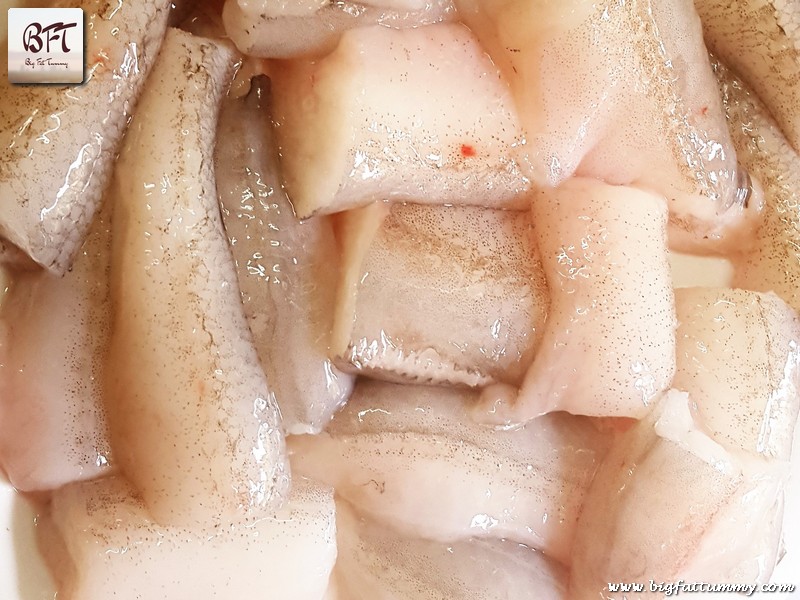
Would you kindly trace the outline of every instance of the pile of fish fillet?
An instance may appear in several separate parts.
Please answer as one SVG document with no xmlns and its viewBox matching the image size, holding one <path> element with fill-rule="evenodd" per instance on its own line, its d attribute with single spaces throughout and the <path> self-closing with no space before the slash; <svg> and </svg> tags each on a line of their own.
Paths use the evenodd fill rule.
<svg viewBox="0 0 800 600">
<path fill-rule="evenodd" d="M 777 563 L 800 552 L 783 544 L 784 501 L 800 399 L 800 6 L 789 0 L 236 0 L 202 2 L 63 0 L 86 14 L 86 82 L 80 86 L 17 86 L 0 79 L 0 471 L 36 507 L 39 544 L 63 600 L 153 599 L 182 600 L 582 600 L 623 597 L 609 590 L 608 582 L 768 583 Z M 720 257 L 732 265 L 731 287 L 675 287 L 669 263 L 674 252 Z M 626 598 L 664 596 L 650 590 Z"/>
</svg>

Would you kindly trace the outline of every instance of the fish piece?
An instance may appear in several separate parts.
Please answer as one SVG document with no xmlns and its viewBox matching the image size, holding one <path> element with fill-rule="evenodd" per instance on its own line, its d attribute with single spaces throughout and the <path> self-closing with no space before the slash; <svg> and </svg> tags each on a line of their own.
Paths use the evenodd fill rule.
<svg viewBox="0 0 800 600">
<path fill-rule="evenodd" d="M 71 0 L 59 6 L 83 8 L 85 16 L 86 55 L 86 82 L 80 86 L 10 85 L 5 60 L 0 66 L 0 235 L 28 254 L 37 262 L 57 274 L 64 274 L 71 265 L 92 222 L 111 174 L 118 146 L 143 84 L 158 53 L 166 28 L 170 4 L 168 0 L 121 0 L 112 3 L 101 0 Z"/>
<path fill-rule="evenodd" d="M 703 40 L 700 22 L 690 0 L 619 2 L 595 2 L 582 0 L 554 3 L 541 0 L 456 0 L 460 18 L 471 28 L 511 86 L 526 139 L 526 152 L 531 170 L 525 173 L 539 186 L 556 186 L 574 175 L 597 178 L 611 184 L 634 185 L 655 191 L 667 199 L 670 207 L 670 244 L 677 249 L 711 252 L 742 246 L 747 233 L 755 226 L 761 203 L 744 170 L 738 168 Z"/>
<path fill-rule="evenodd" d="M 676 291 L 676 311 L 679 323 L 676 348 L 677 367 L 672 386 L 677 389 L 689 391 L 697 407 L 697 417 L 712 438 L 727 449 L 738 449 L 788 461 L 791 455 L 792 439 L 800 405 L 800 317 L 774 294 L 764 294 L 741 290 L 690 288 Z"/>
<path fill-rule="evenodd" d="M 515 155 L 522 138 L 510 93 L 497 70 L 468 30 L 460 24 L 438 24 L 424 27 L 398 30 L 377 26 L 353 29 L 344 33 L 335 51 L 321 60 L 299 59 L 275 63 L 273 72 L 276 130 L 287 191 L 299 217 L 344 210 L 386 199 L 432 204 L 456 204 L 525 209 L 527 202 L 519 196 L 530 188 Z"/>
<path fill-rule="evenodd" d="M 190 526 L 199 523 L 223 523 L 249 512 L 258 513 L 280 503 L 289 483 L 279 411 L 260 366 L 243 310 L 235 270 L 219 212 L 213 168 L 213 150 L 219 105 L 229 83 L 236 59 L 234 51 L 224 44 L 171 29 L 126 137 L 117 167 L 113 191 L 116 197 L 112 260 L 112 296 L 114 307 L 107 387 L 112 446 L 120 468 L 140 493 L 155 521 L 163 525 Z"/>
<path fill-rule="evenodd" d="M 331 484 L 339 496 L 354 504 L 359 510 L 408 534 L 447 543 L 474 537 L 508 540 L 542 550 L 547 556 L 569 565 L 572 539 L 585 492 L 606 449 L 609 436 L 600 433 L 588 419 L 559 413 L 536 419 L 518 430 L 497 431 L 472 422 L 467 415 L 468 405 L 476 399 L 476 392 L 454 388 L 415 386 L 360 380 L 346 406 L 336 415 L 325 433 L 315 436 L 293 436 L 288 439 L 294 472 Z"/>
<path fill-rule="evenodd" d="M 295 58 L 301 56 L 323 56 L 335 49 L 343 32 L 352 28 L 376 25 L 397 29 L 415 27 L 456 20 L 456 12 L 452 0 L 429 0 L 423 3 L 412 2 L 406 7 L 381 6 L 371 2 L 358 3 L 341 0 L 325 4 L 313 13 L 301 14 L 273 14 L 268 12 L 252 13 L 242 8 L 242 3 L 237 0 L 226 0 L 222 13 L 227 33 L 240 51 L 248 55 L 269 58 Z"/>
<path fill-rule="evenodd" d="M 800 150 L 800 6 L 797 2 L 782 0 L 737 0 L 733 1 L 707 0 L 695 0 L 695 6 L 702 22 L 704 39 L 710 50 L 721 60 L 735 70 L 751 89 L 758 90 L 758 95 L 767 107 L 796 152 Z"/>
<path fill-rule="evenodd" d="M 780 500 L 787 473 L 787 462 L 724 448 L 706 434 L 690 409 L 691 397 L 685 393 L 672 390 L 665 394 L 652 413 L 616 440 L 593 480 L 579 520 L 572 557 L 578 568 L 572 569 L 569 597 L 577 600 L 606 597 L 609 582 L 633 582 L 652 579 L 656 582 L 694 581 L 752 583 L 768 581 L 775 563 L 780 536 L 770 539 L 771 553 L 765 553 L 761 535 L 769 528 Z M 653 597 L 649 594 L 633 594 L 628 598 Z M 734 578 L 747 573 L 748 580 Z"/>
<path fill-rule="evenodd" d="M 342 368 L 380 378 L 421 383 L 454 383 L 475 386 L 497 381 L 518 383 L 532 359 L 534 347 L 544 326 L 548 303 L 546 284 L 532 233 L 530 213 L 476 208 L 396 204 L 389 208 L 381 204 L 343 213 L 338 221 L 345 267 L 340 282 L 332 348 Z"/>
<path fill-rule="evenodd" d="M 220 528 L 207 524 L 187 528 L 161 525 L 154 520 L 133 487 L 121 477 L 111 477 L 67 486 L 54 492 L 49 509 L 40 517 L 39 540 L 58 585 L 58 597 L 67 600 L 91 600 L 157 598 L 205 600 L 226 600 L 252 597 L 255 590 L 261 590 L 268 597 L 284 600 L 319 600 L 323 598 L 336 557 L 336 531 L 335 506 L 331 489 L 297 478 L 286 504 L 275 512 Z"/>
<path fill-rule="evenodd" d="M 299 222 L 282 186 L 272 134 L 269 109 L 270 82 L 264 75 L 253 78 L 250 92 L 243 98 L 227 98 L 222 107 L 214 156 L 216 178 L 224 224 L 234 258 L 245 311 L 259 357 L 282 414 L 287 433 L 317 433 L 326 425 L 338 407 L 344 403 L 352 390 L 354 376 L 340 372 L 328 357 L 338 276 L 338 249 L 331 222 L 325 216 Z"/>
<path fill-rule="evenodd" d="M 715 67 L 736 150 L 744 167 L 762 182 L 765 200 L 763 220 L 757 232 L 754 246 L 731 257 L 734 264 L 733 286 L 763 292 L 774 292 L 796 311 L 800 311 L 800 157 L 787 141 L 763 104 L 727 67 L 717 62 Z"/>
<path fill-rule="evenodd" d="M 337 532 L 338 556 L 335 571 L 339 596 L 351 600 L 521 600 L 529 599 L 546 600 L 566 599 L 567 571 L 562 565 L 523 545 L 497 540 L 467 540 L 446 544 L 397 534 L 382 524 L 359 516 L 347 502 L 337 501 Z"/>
<path fill-rule="evenodd" d="M 474 414 L 480 420 L 504 426 L 520 423 L 550 411 L 563 410 L 576 414 L 641 418 L 649 411 L 653 400 L 670 385 L 675 369 L 675 312 L 666 245 L 666 207 L 662 198 L 645 191 L 575 177 L 552 190 L 543 190 L 533 204 L 533 223 L 550 295 L 550 309 L 540 345 L 519 391 L 501 383 L 486 387 Z"/>
<path fill-rule="evenodd" d="M 14 487 L 23 491 L 52 489 L 73 481 L 95 477 L 107 471 L 112 461 L 103 394 L 104 367 L 109 338 L 111 315 L 109 280 L 111 236 L 111 201 L 105 200 L 71 269 L 62 277 L 42 269 L 14 273 L 12 285 L 3 304 L 0 319 L 4 339 L 0 343 L 0 462 Z"/>
</svg>

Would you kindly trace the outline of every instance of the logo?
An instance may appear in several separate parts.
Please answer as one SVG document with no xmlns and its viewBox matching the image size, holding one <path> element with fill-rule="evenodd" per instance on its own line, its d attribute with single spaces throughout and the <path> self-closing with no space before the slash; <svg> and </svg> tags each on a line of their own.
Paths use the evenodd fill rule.
<svg viewBox="0 0 800 600">
<path fill-rule="evenodd" d="M 79 8 L 10 8 L 8 12 L 8 75 L 11 83 L 54 83 L 59 84 L 82 83 L 84 78 L 84 23 L 83 10 Z"/>
</svg>

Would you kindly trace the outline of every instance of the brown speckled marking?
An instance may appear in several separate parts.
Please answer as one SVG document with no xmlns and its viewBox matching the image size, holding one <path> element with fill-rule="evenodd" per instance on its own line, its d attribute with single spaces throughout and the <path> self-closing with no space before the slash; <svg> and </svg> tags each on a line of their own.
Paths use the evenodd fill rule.
<svg viewBox="0 0 800 600">
<path fill-rule="evenodd" d="M 227 45 L 170 29 L 120 154 L 114 187 L 117 199 L 113 257 L 114 323 L 109 361 L 116 366 L 109 377 L 109 396 L 114 400 L 109 412 L 113 444 L 122 470 L 138 488 L 155 519 L 163 524 L 222 523 L 243 514 L 262 512 L 281 502 L 289 484 L 279 412 L 258 362 L 241 304 L 234 265 L 221 220 L 213 170 L 213 152 L 219 104 L 233 73 L 236 53 Z M 175 102 L 179 89 L 184 91 L 183 102 Z"/>
</svg>

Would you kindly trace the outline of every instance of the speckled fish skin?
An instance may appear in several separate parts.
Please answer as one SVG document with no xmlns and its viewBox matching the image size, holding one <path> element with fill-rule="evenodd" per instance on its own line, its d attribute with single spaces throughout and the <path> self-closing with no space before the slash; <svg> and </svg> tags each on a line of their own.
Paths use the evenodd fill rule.
<svg viewBox="0 0 800 600">
<path fill-rule="evenodd" d="M 280 504 L 289 482 L 279 410 L 260 366 L 242 306 L 233 262 L 219 211 L 213 168 L 213 150 L 219 105 L 230 81 L 236 58 L 233 48 L 171 28 L 128 131 L 118 164 L 113 189 L 116 198 L 112 262 L 112 296 L 114 308 L 108 379 L 109 415 L 113 449 L 121 469 L 141 493 L 155 520 L 161 524 L 190 525 L 199 521 L 221 523 Z"/>
<path fill-rule="evenodd" d="M 358 382 L 350 400 L 332 421 L 325 433 L 315 436 L 290 436 L 287 440 L 294 472 L 334 485 L 337 493 L 360 510 L 410 535 L 448 542 L 474 537 L 496 539 L 503 538 L 537 548 L 554 559 L 569 565 L 574 530 L 584 494 L 608 445 L 609 437 L 600 433 L 588 419 L 560 413 L 536 419 L 523 428 L 511 431 L 497 431 L 469 420 L 467 406 L 476 399 L 477 392 L 457 388 L 403 385 L 365 380 Z"/>
<path fill-rule="evenodd" d="M 217 528 L 208 523 L 194 527 L 163 526 L 154 521 L 133 487 L 121 477 L 110 477 L 66 486 L 54 492 L 49 507 L 39 516 L 39 543 L 58 583 L 58 598 L 66 600 L 134 600 L 162 598 L 166 600 L 240 600 L 253 597 L 280 600 L 323 600 L 336 556 L 336 524 L 333 490 L 298 478 L 284 507 L 257 518 Z"/>
<path fill-rule="evenodd" d="M 737 289 L 687 288 L 676 290 L 676 312 L 679 322 L 676 347 L 677 367 L 672 386 L 690 393 L 697 406 L 698 418 L 704 424 L 712 438 L 728 449 L 743 449 L 756 454 L 788 461 L 791 455 L 793 435 L 800 405 L 800 317 L 777 296 Z"/>
<path fill-rule="evenodd" d="M 83 8 L 85 14 L 86 60 L 86 82 L 80 86 L 10 85 L 7 75 L 7 63 L 2 61 L 0 76 L 0 234 L 32 257 L 37 263 L 58 274 L 63 274 L 70 266 L 89 228 L 111 174 L 118 146 L 145 79 L 157 55 L 166 28 L 170 2 L 166 0 L 121 0 L 117 3 L 103 0 L 61 1 L 58 6 Z"/>
<path fill-rule="evenodd" d="M 280 408 L 286 433 L 319 433 L 352 391 L 354 376 L 342 372 L 333 365 L 329 357 L 329 344 L 333 318 L 337 280 L 339 276 L 338 249 L 330 218 L 319 217 L 299 222 L 282 187 L 270 120 L 269 81 L 264 75 L 252 79 L 250 91 L 245 98 L 227 98 L 222 107 L 215 150 L 216 178 L 223 220 L 234 258 L 245 311 L 259 357 Z"/>
<path fill-rule="evenodd" d="M 111 202 L 106 198 L 70 270 L 62 277 L 41 269 L 15 273 L 0 315 L 0 325 L 5 337 L 0 343 L 0 464 L 16 488 L 25 491 L 53 489 L 72 481 L 91 478 L 108 472 L 111 457 L 103 395 L 103 373 L 110 329 L 111 312 L 109 282 Z"/>
<path fill-rule="evenodd" d="M 592 482 L 579 520 L 572 557 L 577 568 L 572 569 L 569 596 L 573 600 L 591 600 L 608 597 L 607 582 L 644 582 L 646 593 L 627 595 L 630 600 L 642 598 L 662 598 L 665 594 L 649 590 L 648 579 L 658 582 L 692 581 L 753 583 L 768 581 L 779 555 L 780 530 L 774 527 L 774 515 L 782 508 L 782 493 L 788 472 L 787 462 L 756 455 L 739 449 L 727 450 L 709 437 L 690 409 L 692 399 L 686 393 L 670 390 L 661 398 L 654 411 L 615 441 Z M 767 544 L 762 536 L 765 532 L 771 536 Z"/>
<path fill-rule="evenodd" d="M 334 576 L 339 597 L 351 600 L 565 600 L 568 572 L 564 566 L 525 546 L 508 541 L 467 539 L 447 544 L 399 534 L 385 525 L 359 515 L 346 501 L 336 502 L 338 555 Z"/>
<path fill-rule="evenodd" d="M 652 401 L 670 385 L 674 372 L 675 327 L 674 299 L 666 246 L 667 209 L 663 199 L 649 192 L 622 186 L 612 186 L 592 179 L 572 178 L 553 190 L 543 190 L 533 203 L 533 224 L 550 295 L 550 308 L 540 343 L 519 391 L 500 385 L 486 387 L 475 413 L 477 419 L 503 426 L 523 423 L 546 412 L 562 410 L 581 415 L 642 418 L 650 410 Z"/>
<path fill-rule="evenodd" d="M 758 97 L 725 66 L 716 62 L 715 67 L 734 143 L 741 162 L 763 184 L 765 204 L 763 219 L 752 248 L 731 258 L 735 267 L 733 286 L 763 292 L 774 292 L 795 310 L 800 312 L 800 157 L 787 140 Z"/>
<path fill-rule="evenodd" d="M 704 37 L 709 49 L 740 76 L 751 89 L 757 90 L 758 96 L 764 103 L 795 150 L 800 152 L 800 3 L 794 0 L 695 0 L 695 5 L 702 21 Z"/>
</svg>

